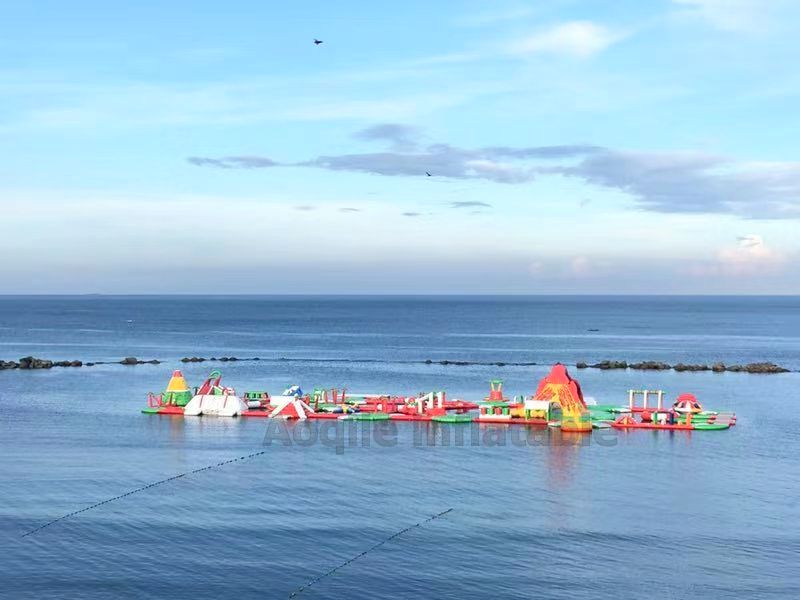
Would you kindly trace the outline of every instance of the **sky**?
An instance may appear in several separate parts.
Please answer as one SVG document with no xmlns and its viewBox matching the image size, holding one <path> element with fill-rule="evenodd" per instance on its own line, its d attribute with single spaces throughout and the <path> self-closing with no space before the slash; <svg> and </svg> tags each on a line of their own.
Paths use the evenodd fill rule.
<svg viewBox="0 0 800 600">
<path fill-rule="evenodd" d="M 92 0 L 2 0 L 0 54 L 0 294 L 41 293 L 552 294 L 800 294 L 800 165 L 797 154 L 800 125 L 800 4 L 791 0 L 621 0 L 332 2 Z"/>
</svg>

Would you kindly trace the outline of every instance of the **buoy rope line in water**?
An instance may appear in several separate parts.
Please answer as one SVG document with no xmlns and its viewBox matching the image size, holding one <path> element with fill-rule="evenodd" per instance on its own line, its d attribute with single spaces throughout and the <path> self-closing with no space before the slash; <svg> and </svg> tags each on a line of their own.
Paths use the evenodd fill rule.
<svg viewBox="0 0 800 600">
<path fill-rule="evenodd" d="M 342 563 L 334 567 L 325 573 L 316 577 L 293 592 L 287 598 L 294 598 L 308 588 L 357 560 L 387 543 L 393 540 L 415 528 L 422 526 L 443 516 L 451 512 L 454 508 L 449 508 L 441 512 L 431 516 L 424 520 L 403 529 L 382 540 L 363 552 L 350 558 Z"/>
<path fill-rule="evenodd" d="M 96 503 L 87 507 L 68 513 L 45 523 L 36 528 L 25 533 L 20 537 L 24 538 L 34 534 L 56 523 L 121 499 L 147 490 L 157 486 L 171 482 L 184 477 L 195 474 L 236 462 L 247 460 L 266 454 L 265 450 L 222 461 L 215 464 L 209 465 L 185 472 L 154 482 L 148 484 L 125 493 Z"/>
</svg>

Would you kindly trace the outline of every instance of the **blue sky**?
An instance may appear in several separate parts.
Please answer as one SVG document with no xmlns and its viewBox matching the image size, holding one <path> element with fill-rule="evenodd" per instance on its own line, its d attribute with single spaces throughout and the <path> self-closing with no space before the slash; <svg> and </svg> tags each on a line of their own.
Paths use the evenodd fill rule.
<svg viewBox="0 0 800 600">
<path fill-rule="evenodd" d="M 720 0 L 493 2 L 130 2 L 6 0 L 0 25 L 0 254 L 0 293 L 800 293 L 798 222 L 800 215 L 800 165 L 797 161 L 800 5 L 789 0 Z"/>
</svg>

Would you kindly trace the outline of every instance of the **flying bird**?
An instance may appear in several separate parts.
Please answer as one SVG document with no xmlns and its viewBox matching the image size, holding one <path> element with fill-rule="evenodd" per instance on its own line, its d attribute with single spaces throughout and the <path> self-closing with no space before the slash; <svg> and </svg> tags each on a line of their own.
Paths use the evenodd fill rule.
<svg viewBox="0 0 800 600">
<path fill-rule="evenodd" d="M 315 45 L 319 45 L 323 43 L 323 41 L 315 38 L 313 42 Z"/>
<path fill-rule="evenodd" d="M 430 177 L 432 176 L 430 172 L 426 171 L 425 174 L 426 172 L 426 176 Z"/>
</svg>

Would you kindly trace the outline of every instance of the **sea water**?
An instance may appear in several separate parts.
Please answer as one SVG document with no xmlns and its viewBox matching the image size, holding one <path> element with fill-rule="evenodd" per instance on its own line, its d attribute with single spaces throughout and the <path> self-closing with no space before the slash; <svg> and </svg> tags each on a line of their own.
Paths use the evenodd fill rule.
<svg viewBox="0 0 800 600">
<path fill-rule="evenodd" d="M 257 598 L 338 598 L 798 598 L 800 440 L 797 415 L 800 375 L 569 370 L 597 403 L 626 403 L 628 388 L 664 389 L 669 398 L 691 391 L 708 407 L 738 413 L 737 427 L 719 432 L 600 431 L 575 438 L 548 431 L 527 435 L 497 426 L 398 423 L 276 423 L 261 419 L 186 419 L 140 414 L 148 391 L 161 392 L 177 367 L 196 386 L 212 368 L 221 368 L 224 383 L 240 390 L 280 391 L 289 384 L 402 394 L 445 389 L 451 398 L 482 399 L 491 379 L 502 378 L 508 395 L 531 394 L 552 363 L 620 359 L 693 363 L 770 361 L 800 371 L 800 298 L 513 297 L 509 298 L 63 297 L 0 297 L 0 360 L 32 355 L 56 360 L 111 361 L 129 356 L 163 361 L 160 365 L 103 365 L 35 371 L 0 371 L 0 596 L 11 598 Z M 180 363 L 183 356 L 261 358 L 257 361 Z M 477 364 L 442 366 L 443 359 Z"/>
</svg>

